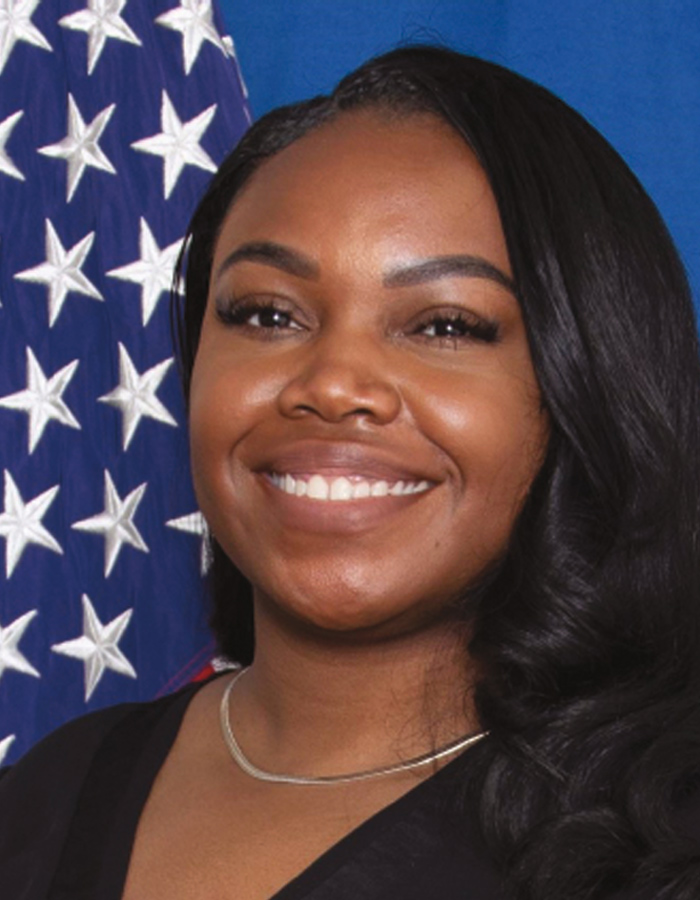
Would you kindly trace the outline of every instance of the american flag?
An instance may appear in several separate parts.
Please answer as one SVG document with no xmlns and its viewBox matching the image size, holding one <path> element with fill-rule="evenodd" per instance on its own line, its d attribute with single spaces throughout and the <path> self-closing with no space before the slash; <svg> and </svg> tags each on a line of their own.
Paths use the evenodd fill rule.
<svg viewBox="0 0 700 900">
<path fill-rule="evenodd" d="M 219 14 L 210 0 L 0 0 L 0 479 L 0 762 L 11 762 L 48 731 L 69 718 L 118 701 L 149 699 L 195 676 L 213 655 L 203 606 L 204 528 L 190 485 L 183 407 L 171 343 L 167 293 L 186 223 L 212 172 L 247 126 L 250 116 L 231 38 L 223 35 Z"/>
</svg>

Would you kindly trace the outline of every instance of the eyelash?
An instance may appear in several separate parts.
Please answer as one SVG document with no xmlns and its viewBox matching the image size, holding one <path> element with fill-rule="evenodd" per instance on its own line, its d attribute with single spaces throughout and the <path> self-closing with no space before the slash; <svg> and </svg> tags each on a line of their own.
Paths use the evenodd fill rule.
<svg viewBox="0 0 700 900">
<path fill-rule="evenodd" d="M 448 343 L 456 347 L 461 342 L 475 341 L 489 344 L 496 343 L 500 337 L 498 324 L 494 321 L 481 318 L 471 314 L 455 312 L 443 313 L 438 311 L 432 313 L 416 327 L 412 334 L 430 342 L 435 341 Z M 435 326 L 439 323 L 443 326 L 461 329 L 461 334 L 438 334 Z M 431 325 L 436 333 L 431 336 L 418 330 L 424 329 Z"/>
<path fill-rule="evenodd" d="M 456 311 L 442 312 L 438 311 L 431 311 L 409 334 L 426 342 L 452 346 L 456 349 L 463 343 L 474 341 L 491 344 L 497 342 L 500 337 L 500 329 L 498 323 L 469 313 Z M 216 313 L 222 323 L 248 332 L 263 340 L 276 340 L 286 330 L 301 331 L 305 327 L 294 323 L 293 313 L 274 300 L 233 301 L 226 306 L 217 306 Z M 266 324 L 259 318 L 266 313 L 284 318 L 285 323 L 270 321 Z M 445 327 L 461 330 L 460 334 L 438 334 Z M 421 330 L 431 326 L 435 333 L 430 335 Z M 258 324 L 251 324 L 251 319 L 258 316 Z"/>
<path fill-rule="evenodd" d="M 271 313 L 286 317 L 290 322 L 294 321 L 292 313 L 275 302 L 271 301 L 255 301 L 239 302 L 233 301 L 226 307 L 217 307 L 216 311 L 219 318 L 223 323 L 232 326 L 252 328 L 254 330 L 263 330 L 276 327 L 274 323 L 270 323 L 266 326 L 260 324 L 251 326 L 249 320 L 264 313 Z M 286 327 L 280 326 L 277 322 L 277 327 Z"/>
</svg>

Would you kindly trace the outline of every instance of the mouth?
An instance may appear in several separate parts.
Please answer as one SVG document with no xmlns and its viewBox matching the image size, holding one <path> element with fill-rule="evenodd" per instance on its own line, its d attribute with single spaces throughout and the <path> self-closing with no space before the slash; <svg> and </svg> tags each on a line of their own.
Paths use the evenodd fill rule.
<svg viewBox="0 0 700 900">
<path fill-rule="evenodd" d="M 269 453 L 261 454 L 249 469 L 262 489 L 261 499 L 269 511 L 274 526 L 294 535 L 313 532 L 331 540 L 341 535 L 368 534 L 378 528 L 392 528 L 398 524 L 396 517 L 415 507 L 428 508 L 418 516 L 431 515 L 432 505 L 426 501 L 445 479 L 438 465 L 412 459 L 413 454 L 404 447 L 393 449 L 373 447 L 354 441 L 297 440 L 293 442 L 271 442 Z"/>
<path fill-rule="evenodd" d="M 277 489 L 288 495 L 324 502 L 345 502 L 384 497 L 398 497 L 419 494 L 429 490 L 432 485 L 426 480 L 400 480 L 372 479 L 353 474 L 330 477 L 317 473 L 299 474 L 293 475 L 289 473 L 271 472 L 266 475 L 268 481 Z"/>
</svg>

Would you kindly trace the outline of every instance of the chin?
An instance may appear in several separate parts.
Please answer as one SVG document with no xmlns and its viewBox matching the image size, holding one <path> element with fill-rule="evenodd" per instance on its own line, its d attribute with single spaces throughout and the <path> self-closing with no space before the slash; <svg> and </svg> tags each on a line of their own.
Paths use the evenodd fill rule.
<svg viewBox="0 0 700 900">
<path fill-rule="evenodd" d="M 263 605 L 268 613 L 298 632 L 307 632 L 312 638 L 348 642 L 370 642 L 395 638 L 446 624 L 453 616 L 453 606 L 443 601 L 426 602 L 394 591 L 377 592 L 377 585 L 362 588 L 343 586 L 336 581 L 330 590 L 297 587 L 292 591 L 287 584 L 283 594 L 256 592 L 256 606 Z M 402 596 L 402 602 L 397 603 L 396 596 Z"/>
</svg>

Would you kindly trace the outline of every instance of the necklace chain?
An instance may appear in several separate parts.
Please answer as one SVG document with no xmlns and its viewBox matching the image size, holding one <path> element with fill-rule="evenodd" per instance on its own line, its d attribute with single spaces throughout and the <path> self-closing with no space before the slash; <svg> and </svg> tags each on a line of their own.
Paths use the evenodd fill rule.
<svg viewBox="0 0 700 900">
<path fill-rule="evenodd" d="M 246 670 L 242 669 L 232 677 L 223 694 L 220 706 L 220 721 L 223 738 L 233 759 L 242 770 L 255 779 L 266 782 L 297 785 L 327 785 L 360 781 L 393 774 L 421 767 L 463 750 L 485 737 L 489 732 L 482 732 L 462 737 L 436 750 L 397 764 L 347 774 L 324 776 L 299 776 L 268 772 L 255 766 L 246 756 L 235 738 L 231 724 L 230 709 L 230 696 L 233 687 Z"/>
</svg>

